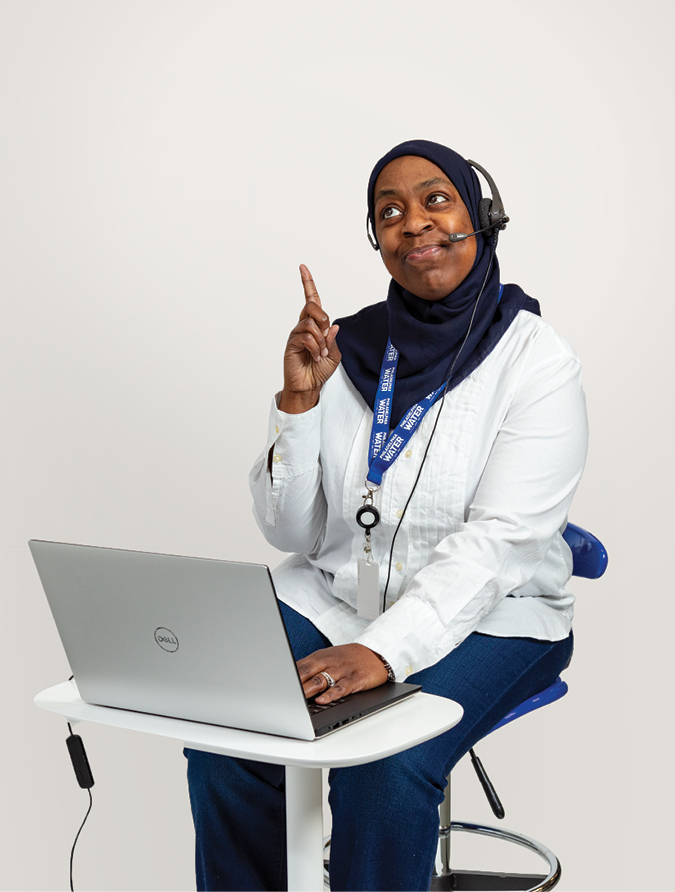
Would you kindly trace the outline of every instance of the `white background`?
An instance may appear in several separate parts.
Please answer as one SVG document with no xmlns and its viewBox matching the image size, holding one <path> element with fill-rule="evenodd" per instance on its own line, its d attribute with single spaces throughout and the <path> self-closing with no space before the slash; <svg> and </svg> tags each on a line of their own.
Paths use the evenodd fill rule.
<svg viewBox="0 0 675 892">
<path fill-rule="evenodd" d="M 499 186 L 512 222 L 499 243 L 503 282 L 516 281 L 541 301 L 543 316 L 573 343 L 583 362 L 593 440 L 571 518 L 601 535 L 610 552 L 610 571 L 598 582 L 577 581 L 576 649 L 566 700 L 506 728 L 478 748 L 507 807 L 506 826 L 543 840 L 562 858 L 566 890 L 671 889 L 672 770 L 671 765 L 672 492 L 671 275 L 673 33 L 675 5 L 667 0 L 485 0 L 235 3 L 228 0 L 6 0 L 0 3 L 0 421 L 0 487 L 3 710 L 0 886 L 20 890 L 66 889 L 69 848 L 87 803 L 67 760 L 65 722 L 32 706 L 33 695 L 70 674 L 27 548 L 29 537 L 277 563 L 252 520 L 246 477 L 265 437 L 268 402 L 280 385 L 282 346 L 302 304 L 297 263 L 309 264 L 331 317 L 384 298 L 388 277 L 364 236 L 365 188 L 370 167 L 392 145 L 408 137 L 438 140 L 487 166 Z M 180 746 L 105 727 L 82 726 L 95 777 L 94 808 L 76 856 L 76 889 L 185 889 L 193 885 L 191 826 Z M 455 817 L 493 822 L 476 781 L 463 763 L 456 772 Z M 499 866 L 486 854 L 478 867 Z"/>
</svg>

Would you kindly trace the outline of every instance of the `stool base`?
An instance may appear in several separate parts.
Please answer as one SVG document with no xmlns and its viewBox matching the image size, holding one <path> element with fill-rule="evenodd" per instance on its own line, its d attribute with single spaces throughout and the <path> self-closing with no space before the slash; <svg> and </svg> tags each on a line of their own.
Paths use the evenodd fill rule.
<svg viewBox="0 0 675 892">
<path fill-rule="evenodd" d="M 497 890 L 527 890 L 533 888 L 542 888 L 539 884 L 547 878 L 543 875 L 525 874 L 506 874 L 494 872 L 474 871 L 463 871 L 459 870 L 442 877 L 433 876 L 430 889 L 436 892 L 449 892 L 467 890 L 467 892 L 497 892 Z"/>
<path fill-rule="evenodd" d="M 533 851 L 546 861 L 549 869 L 547 874 L 516 874 L 495 872 L 452 870 L 446 875 L 432 877 L 431 890 L 442 892 L 449 890 L 479 890 L 486 892 L 494 890 L 520 890 L 520 892 L 546 892 L 551 889 L 559 882 L 562 872 L 559 860 L 551 851 L 540 843 L 524 835 L 503 829 L 463 822 L 452 822 L 450 826 L 451 832 L 469 832 L 485 836 L 497 838 L 520 845 Z"/>
</svg>

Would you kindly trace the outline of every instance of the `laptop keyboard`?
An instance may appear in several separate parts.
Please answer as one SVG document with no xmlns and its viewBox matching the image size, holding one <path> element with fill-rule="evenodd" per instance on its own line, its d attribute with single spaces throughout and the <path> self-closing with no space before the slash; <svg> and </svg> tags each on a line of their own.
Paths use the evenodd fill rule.
<svg viewBox="0 0 675 892">
<path fill-rule="evenodd" d="M 328 709 L 339 704 L 346 702 L 346 697 L 331 702 L 327 704 L 317 704 L 314 700 L 308 701 L 308 708 L 311 715 L 315 715 Z"/>
</svg>

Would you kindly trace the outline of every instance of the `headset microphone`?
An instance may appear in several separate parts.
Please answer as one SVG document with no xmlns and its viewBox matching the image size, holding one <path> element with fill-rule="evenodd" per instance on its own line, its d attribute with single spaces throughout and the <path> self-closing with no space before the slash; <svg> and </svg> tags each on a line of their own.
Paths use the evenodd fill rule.
<svg viewBox="0 0 675 892">
<path fill-rule="evenodd" d="M 485 232 L 494 229 L 504 229 L 510 218 L 505 216 L 498 221 L 478 230 L 468 233 L 451 233 L 448 237 L 451 242 L 459 242 L 477 234 Z"/>
</svg>

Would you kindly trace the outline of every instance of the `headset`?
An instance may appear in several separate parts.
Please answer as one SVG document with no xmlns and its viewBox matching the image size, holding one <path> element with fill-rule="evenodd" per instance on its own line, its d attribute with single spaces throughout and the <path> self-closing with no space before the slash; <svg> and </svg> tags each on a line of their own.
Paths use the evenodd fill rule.
<svg viewBox="0 0 675 892">
<path fill-rule="evenodd" d="M 491 198 L 481 198 L 479 202 L 478 211 L 480 229 L 473 232 L 467 233 L 451 233 L 448 238 L 452 243 L 462 241 L 476 234 L 491 231 L 493 239 L 493 248 L 496 248 L 499 231 L 505 228 L 510 219 L 505 212 L 503 203 L 498 189 L 494 180 L 485 168 L 476 162 L 467 159 L 467 163 L 478 171 L 484 176 L 491 190 Z M 379 251 L 379 245 L 374 235 L 374 227 L 367 211 L 366 222 L 366 232 L 369 241 L 374 250 Z"/>
</svg>

